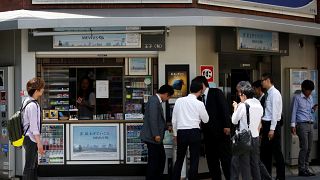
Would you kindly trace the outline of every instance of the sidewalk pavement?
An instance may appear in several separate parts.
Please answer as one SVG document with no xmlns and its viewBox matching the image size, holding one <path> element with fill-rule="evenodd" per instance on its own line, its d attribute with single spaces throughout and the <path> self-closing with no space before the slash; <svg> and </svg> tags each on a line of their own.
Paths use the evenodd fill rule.
<svg viewBox="0 0 320 180">
<path fill-rule="evenodd" d="M 39 177 L 39 180 L 144 180 L 145 178 L 146 177 L 138 176 L 98 176 L 94 177 L 90 176 L 91 177 L 87 177 L 83 176 L 85 177 Z M 292 167 L 291 166 L 287 166 L 286 169 L 286 180 L 320 180 L 320 166 L 310 166 L 310 171 L 318 175 L 315 176 L 309 177 L 299 177 L 298 174 L 298 170 L 296 166 Z M 273 177 L 275 177 L 275 166 L 273 169 Z"/>
</svg>

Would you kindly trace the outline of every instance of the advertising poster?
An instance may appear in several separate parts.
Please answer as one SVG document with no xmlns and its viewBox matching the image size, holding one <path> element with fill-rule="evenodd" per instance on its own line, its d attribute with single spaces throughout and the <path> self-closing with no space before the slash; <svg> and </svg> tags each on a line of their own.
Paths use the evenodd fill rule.
<svg viewBox="0 0 320 180">
<path fill-rule="evenodd" d="M 120 152 L 119 147 L 119 129 L 118 125 L 74 125 L 72 126 L 71 153 L 71 160 L 119 160 L 119 156 Z"/>
<path fill-rule="evenodd" d="M 148 58 L 129 58 L 129 75 L 147 75 L 148 73 Z"/>
<path fill-rule="evenodd" d="M 174 94 L 172 97 L 172 98 L 176 98 L 186 96 L 188 93 L 189 72 L 189 66 L 187 65 L 166 65 L 166 72 L 167 84 L 173 86 L 174 90 Z"/>
</svg>

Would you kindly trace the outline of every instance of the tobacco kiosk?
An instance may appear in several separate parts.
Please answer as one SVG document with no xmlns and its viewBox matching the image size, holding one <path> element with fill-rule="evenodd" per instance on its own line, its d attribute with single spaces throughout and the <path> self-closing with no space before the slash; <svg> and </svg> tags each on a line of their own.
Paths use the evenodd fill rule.
<svg viewBox="0 0 320 180">
<path fill-rule="evenodd" d="M 46 85 L 41 101 L 43 112 L 42 135 L 43 144 L 46 152 L 44 156 L 39 157 L 39 176 L 91 175 L 143 175 L 147 159 L 147 147 L 139 138 L 143 122 L 144 105 L 148 99 L 157 89 L 157 58 L 137 57 L 135 58 L 76 59 L 66 58 L 43 58 L 37 60 L 37 76 L 44 78 Z M 83 106 L 88 106 L 86 110 Z M 83 116 L 86 112 L 88 116 Z M 73 65 L 76 60 L 77 64 Z"/>
</svg>

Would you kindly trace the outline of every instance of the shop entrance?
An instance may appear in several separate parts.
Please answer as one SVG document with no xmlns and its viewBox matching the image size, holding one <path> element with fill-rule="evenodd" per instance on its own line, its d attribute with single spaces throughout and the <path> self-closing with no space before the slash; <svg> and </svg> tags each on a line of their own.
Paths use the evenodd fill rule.
<svg viewBox="0 0 320 180">
<path fill-rule="evenodd" d="M 240 101 L 236 95 L 236 85 L 241 81 L 246 81 L 253 82 L 259 79 L 260 75 L 266 72 L 271 72 L 271 57 L 269 56 L 256 55 L 246 54 L 219 54 L 219 86 L 224 92 L 228 102 L 231 108 L 232 101 L 236 101 L 238 102 Z"/>
</svg>

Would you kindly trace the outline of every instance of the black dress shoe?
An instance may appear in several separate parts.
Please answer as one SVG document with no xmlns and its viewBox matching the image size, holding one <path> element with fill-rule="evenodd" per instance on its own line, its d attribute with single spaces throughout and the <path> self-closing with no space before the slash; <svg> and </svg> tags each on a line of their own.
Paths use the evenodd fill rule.
<svg viewBox="0 0 320 180">
<path fill-rule="evenodd" d="M 299 171 L 298 176 L 303 176 L 307 177 L 311 175 L 306 171 Z"/>
<path fill-rule="evenodd" d="M 314 176 L 316 175 L 308 170 L 307 171 L 308 175 L 310 176 Z"/>
</svg>

